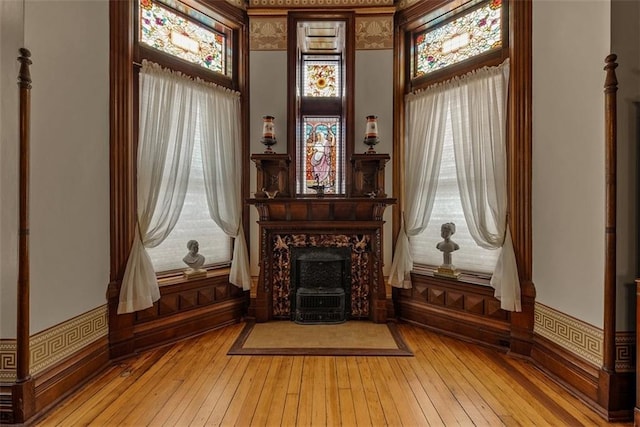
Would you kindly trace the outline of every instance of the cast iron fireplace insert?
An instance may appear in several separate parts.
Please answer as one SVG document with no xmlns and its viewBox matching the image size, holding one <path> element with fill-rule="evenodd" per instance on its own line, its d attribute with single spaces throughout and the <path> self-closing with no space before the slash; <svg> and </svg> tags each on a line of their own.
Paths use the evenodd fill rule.
<svg viewBox="0 0 640 427">
<path fill-rule="evenodd" d="M 291 248 L 291 282 L 290 295 L 292 319 L 297 323 L 308 324 L 340 323 L 349 319 L 351 311 L 351 247 L 302 247 L 300 248 Z"/>
</svg>

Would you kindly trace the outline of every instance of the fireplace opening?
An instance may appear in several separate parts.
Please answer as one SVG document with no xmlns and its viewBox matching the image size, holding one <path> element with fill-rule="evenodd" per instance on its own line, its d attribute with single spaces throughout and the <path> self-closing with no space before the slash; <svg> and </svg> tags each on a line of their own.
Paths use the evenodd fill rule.
<svg viewBox="0 0 640 427">
<path fill-rule="evenodd" d="M 340 323 L 349 319 L 351 311 L 351 249 L 347 247 L 305 247 L 303 248 L 291 248 L 291 279 L 290 296 L 292 320 L 298 323 L 308 324 L 329 323 Z"/>
</svg>

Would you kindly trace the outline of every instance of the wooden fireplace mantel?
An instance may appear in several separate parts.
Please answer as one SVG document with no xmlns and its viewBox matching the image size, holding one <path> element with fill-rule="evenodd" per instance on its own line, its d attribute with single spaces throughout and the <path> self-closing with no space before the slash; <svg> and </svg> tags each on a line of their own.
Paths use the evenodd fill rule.
<svg viewBox="0 0 640 427">
<path fill-rule="evenodd" d="M 344 197 L 313 197 L 292 198 L 248 198 L 247 203 L 255 206 L 259 214 L 260 242 L 260 270 L 257 289 L 252 295 L 249 310 L 250 316 L 261 322 L 277 319 L 287 319 L 290 315 L 287 299 L 291 288 L 290 279 L 290 247 L 350 247 L 352 251 L 352 318 L 368 319 L 379 323 L 386 322 L 389 315 L 388 308 L 393 306 L 387 299 L 383 273 L 383 215 L 386 207 L 396 203 L 396 198 Z"/>
<path fill-rule="evenodd" d="M 260 221 L 381 221 L 386 207 L 396 203 L 396 198 L 342 198 L 324 197 L 286 198 L 256 198 L 248 199 L 248 203 L 255 205 L 258 211 Z"/>
</svg>

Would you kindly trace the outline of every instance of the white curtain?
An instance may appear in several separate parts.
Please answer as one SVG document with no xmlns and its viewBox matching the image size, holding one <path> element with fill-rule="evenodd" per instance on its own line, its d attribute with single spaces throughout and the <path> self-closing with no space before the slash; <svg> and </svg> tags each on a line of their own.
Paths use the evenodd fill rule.
<svg viewBox="0 0 640 427">
<path fill-rule="evenodd" d="M 181 75 L 163 70 L 158 66 L 145 61 L 140 74 L 140 86 L 139 135 L 137 159 L 137 229 L 125 271 L 119 297 L 118 314 L 142 310 L 152 306 L 160 297 L 155 271 L 150 258 L 145 248 L 158 246 L 170 233 L 179 217 L 187 187 L 195 128 L 194 124 L 195 106 L 188 80 Z"/>
<path fill-rule="evenodd" d="M 410 273 L 413 267 L 413 262 L 408 238 L 422 232 L 428 224 L 436 194 L 444 137 L 447 112 L 443 106 L 445 102 L 445 89 L 441 86 L 426 91 L 407 95 L 405 102 L 406 120 L 405 164 L 404 173 L 405 189 L 403 218 L 390 271 L 389 283 L 394 287 L 411 288 Z"/>
<path fill-rule="evenodd" d="M 241 170 L 240 105 L 239 94 L 162 68 L 145 60 L 140 75 L 140 113 L 137 180 L 138 228 L 127 264 L 120 293 L 118 313 L 127 313 L 150 308 L 160 297 L 155 270 L 146 249 L 158 246 L 170 233 L 179 219 L 187 188 L 198 114 L 202 141 L 202 150 L 206 193 L 210 216 L 223 231 L 236 239 L 231 267 L 230 282 L 246 290 L 250 287 L 248 252 L 241 223 Z"/>
<path fill-rule="evenodd" d="M 242 171 L 242 144 L 240 124 L 240 101 L 238 93 L 229 91 L 218 87 L 204 86 L 196 93 L 201 116 L 202 154 L 206 193 L 210 216 L 225 233 L 235 239 L 229 281 L 237 286 L 249 291 L 251 282 L 248 253 L 242 223 L 242 206 L 241 193 Z"/>
<path fill-rule="evenodd" d="M 495 289 L 495 296 L 500 299 L 502 308 L 511 311 L 521 311 L 520 298 L 520 287 L 515 256 L 507 221 L 508 198 L 507 191 L 506 120 L 506 108 L 509 74 L 509 63 L 507 59 L 501 66 L 480 69 L 450 83 L 451 88 L 447 93 L 450 105 L 456 107 L 450 109 L 453 134 L 457 176 L 463 210 L 469 231 L 477 244 L 486 249 L 502 249 L 490 283 Z"/>
</svg>

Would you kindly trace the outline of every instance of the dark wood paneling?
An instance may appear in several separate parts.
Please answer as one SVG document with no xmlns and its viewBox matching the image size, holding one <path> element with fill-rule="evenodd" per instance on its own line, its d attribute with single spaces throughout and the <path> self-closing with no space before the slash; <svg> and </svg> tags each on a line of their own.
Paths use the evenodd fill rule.
<svg viewBox="0 0 640 427">
<path fill-rule="evenodd" d="M 141 311 L 135 313 L 130 336 L 125 347 L 136 351 L 179 340 L 185 337 L 195 335 L 233 323 L 239 322 L 243 315 L 243 310 L 245 306 L 245 298 L 244 291 L 228 282 L 228 275 L 224 274 L 160 287 L 161 298 L 149 309 Z M 124 353 L 117 357 L 129 355 Z"/>
<path fill-rule="evenodd" d="M 473 285 L 430 276 L 426 275 L 412 275 L 413 288 L 409 289 L 402 289 L 395 292 L 396 303 L 399 312 L 398 316 L 403 320 L 424 326 L 434 330 L 466 340 L 504 348 L 508 346 L 510 337 L 509 328 L 510 313 L 499 309 L 499 302 L 493 296 L 493 289 L 489 287 Z"/>
<path fill-rule="evenodd" d="M 244 301 L 241 297 L 212 305 L 171 315 L 155 321 L 142 323 L 134 328 L 134 347 L 136 352 L 179 341 L 185 338 L 203 333 L 239 322 L 242 316 Z"/>
</svg>

